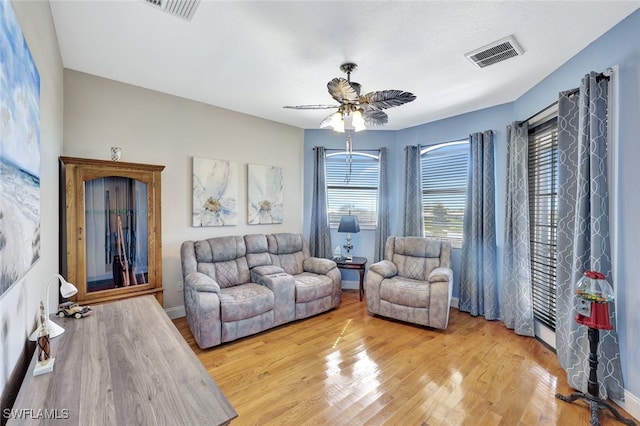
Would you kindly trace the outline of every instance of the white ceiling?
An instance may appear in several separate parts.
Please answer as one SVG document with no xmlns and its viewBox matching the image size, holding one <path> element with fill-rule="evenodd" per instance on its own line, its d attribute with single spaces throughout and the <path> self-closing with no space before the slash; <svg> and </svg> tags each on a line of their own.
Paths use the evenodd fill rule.
<svg viewBox="0 0 640 426">
<path fill-rule="evenodd" d="M 639 7 L 640 1 L 381 1 L 374 2 L 340 1 L 202 1 L 191 21 L 171 16 L 139 0 L 114 1 L 94 0 L 50 0 L 64 67 L 303 128 L 317 128 L 320 122 L 331 110 L 284 110 L 283 105 L 334 104 L 325 84 L 334 77 L 344 76 L 338 67 L 345 62 L 355 62 L 359 66 L 351 80 L 361 83 L 363 93 L 380 90 L 397 89 L 414 93 L 418 98 L 411 103 L 388 110 L 389 122 L 383 129 L 396 130 L 515 100 L 565 62 Z M 464 54 L 512 34 L 524 50 L 524 55 L 481 69 L 465 58 Z"/>
</svg>

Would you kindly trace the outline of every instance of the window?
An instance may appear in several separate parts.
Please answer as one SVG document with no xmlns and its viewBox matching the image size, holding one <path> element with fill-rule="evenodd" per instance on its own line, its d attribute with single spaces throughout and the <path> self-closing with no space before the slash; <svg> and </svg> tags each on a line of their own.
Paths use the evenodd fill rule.
<svg viewBox="0 0 640 426">
<path fill-rule="evenodd" d="M 463 140 L 427 147 L 421 151 L 422 187 L 422 199 L 424 223 L 424 236 L 430 236 L 441 237 L 449 239 L 454 247 L 461 247 L 463 235 L 463 225 L 467 186 L 467 174 L 469 151 L 469 140 Z"/>
<path fill-rule="evenodd" d="M 334 152 L 326 154 L 326 172 L 328 211 L 330 226 L 338 227 L 342 215 L 352 214 L 357 216 L 360 227 L 376 228 L 377 220 L 377 204 L 379 169 L 379 157 L 370 153 L 358 152 L 353 152 L 349 162 L 349 155 L 345 152 Z"/>
<path fill-rule="evenodd" d="M 528 166 L 530 239 L 531 273 L 534 317 L 548 327 L 555 331 L 556 311 L 556 259 L 557 249 L 556 245 L 558 168 L 557 121 L 557 115 L 542 123 L 529 128 Z"/>
</svg>

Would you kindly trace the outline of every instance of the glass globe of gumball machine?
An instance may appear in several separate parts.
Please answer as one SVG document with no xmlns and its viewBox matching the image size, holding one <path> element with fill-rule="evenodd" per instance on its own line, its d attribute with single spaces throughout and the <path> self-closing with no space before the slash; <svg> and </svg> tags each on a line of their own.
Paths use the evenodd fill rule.
<svg viewBox="0 0 640 426">
<path fill-rule="evenodd" d="M 575 322 L 588 327 L 589 355 L 588 359 L 589 365 L 589 375 L 587 385 L 587 393 L 577 391 L 567 396 L 557 393 L 555 398 L 571 403 L 579 399 L 588 404 L 591 412 L 590 425 L 595 426 L 600 426 L 599 410 L 605 408 L 609 410 L 619 422 L 629 426 L 636 426 L 635 422 L 622 416 L 610 403 L 599 396 L 599 387 L 597 373 L 598 357 L 597 353 L 600 336 L 600 330 L 612 330 L 613 326 L 610 321 L 609 303 L 614 301 L 613 288 L 606 279 L 605 275 L 597 271 L 586 271 L 576 283 L 574 289 L 577 300 Z"/>
<path fill-rule="evenodd" d="M 575 293 L 578 298 L 578 312 L 575 318 L 576 322 L 591 328 L 607 330 L 612 330 L 613 326 L 610 322 L 609 307 L 609 303 L 614 301 L 613 289 L 601 272 L 593 271 L 586 271 L 581 279 L 579 279 L 575 286 Z"/>
</svg>

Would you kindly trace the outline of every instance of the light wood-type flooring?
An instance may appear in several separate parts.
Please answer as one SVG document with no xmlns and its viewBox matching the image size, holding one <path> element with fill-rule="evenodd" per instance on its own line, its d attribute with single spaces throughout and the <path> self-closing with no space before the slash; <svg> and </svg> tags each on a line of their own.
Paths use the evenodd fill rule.
<svg viewBox="0 0 640 426">
<path fill-rule="evenodd" d="M 589 425 L 589 408 L 579 400 L 570 405 L 553 397 L 558 392 L 569 395 L 571 390 L 553 352 L 535 339 L 517 336 L 500 322 L 474 317 L 452 308 L 448 330 L 440 331 L 373 316 L 367 313 L 365 301 L 360 302 L 356 291 L 344 291 L 340 307 L 332 311 L 203 351 L 195 343 L 184 317 L 173 321 L 239 414 L 233 425 L 519 425 Z M 602 411 L 600 417 L 602 426 L 620 425 L 608 412 Z"/>
</svg>

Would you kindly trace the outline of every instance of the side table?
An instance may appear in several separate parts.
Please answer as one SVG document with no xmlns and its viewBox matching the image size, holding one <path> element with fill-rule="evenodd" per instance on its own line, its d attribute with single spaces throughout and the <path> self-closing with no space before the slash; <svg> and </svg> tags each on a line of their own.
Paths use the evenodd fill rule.
<svg viewBox="0 0 640 426">
<path fill-rule="evenodd" d="M 345 258 L 336 258 L 332 259 L 336 262 L 338 269 L 353 270 L 358 270 L 359 274 L 359 300 L 362 301 L 364 290 L 364 283 L 363 283 L 365 271 L 365 266 L 367 262 L 367 259 L 363 257 L 354 257 L 349 261 Z"/>
</svg>

